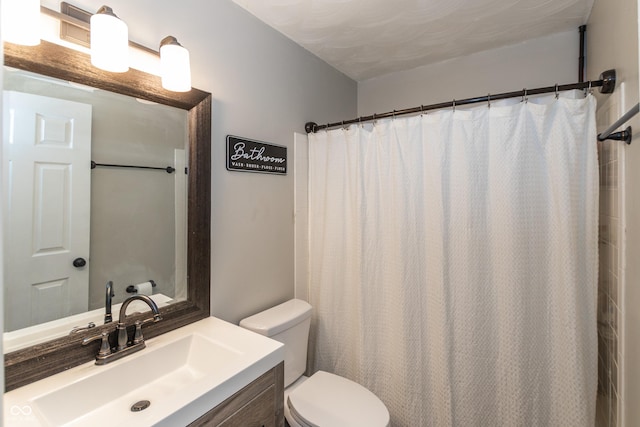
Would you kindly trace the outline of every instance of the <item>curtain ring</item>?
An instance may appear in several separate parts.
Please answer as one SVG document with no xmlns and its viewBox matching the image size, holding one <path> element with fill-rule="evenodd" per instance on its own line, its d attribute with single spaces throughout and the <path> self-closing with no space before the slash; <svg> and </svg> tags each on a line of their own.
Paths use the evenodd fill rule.
<svg viewBox="0 0 640 427">
<path fill-rule="evenodd" d="M 395 121 L 396 115 L 396 110 L 394 109 L 392 113 L 392 117 Z"/>
<path fill-rule="evenodd" d="M 559 95 L 558 84 L 555 84 L 555 98 L 558 99 L 559 99 Z"/>
<path fill-rule="evenodd" d="M 491 97 L 490 92 L 487 97 L 488 108 L 491 108 Z"/>
<path fill-rule="evenodd" d="M 424 105 L 421 104 L 420 108 L 421 114 L 422 116 L 424 113 Z"/>
<path fill-rule="evenodd" d="M 528 88 L 524 88 L 523 91 L 523 97 L 522 102 L 528 103 L 527 89 Z"/>
<path fill-rule="evenodd" d="M 589 94 L 593 94 L 592 86 L 592 82 L 591 80 L 587 83 L 589 83 L 588 88 L 588 92 Z"/>
<path fill-rule="evenodd" d="M 453 99 L 452 106 L 452 111 L 455 112 L 456 108 L 456 101 L 457 100 Z"/>
<path fill-rule="evenodd" d="M 360 117 L 362 116 L 358 117 L 359 126 L 362 127 L 362 117 Z"/>
</svg>

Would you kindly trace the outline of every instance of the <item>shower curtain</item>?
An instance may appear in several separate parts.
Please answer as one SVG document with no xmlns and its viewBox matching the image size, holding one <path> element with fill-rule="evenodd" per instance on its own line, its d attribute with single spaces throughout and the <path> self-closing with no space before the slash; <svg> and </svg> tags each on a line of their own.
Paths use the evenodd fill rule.
<svg viewBox="0 0 640 427">
<path fill-rule="evenodd" d="M 314 308 L 312 333 L 314 368 L 337 373 L 362 384 L 375 393 L 390 410 L 392 426 L 559 426 L 594 426 L 597 373 L 596 307 L 598 184 L 594 96 L 579 99 L 553 98 L 548 102 L 522 102 L 508 106 L 487 105 L 471 110 L 449 110 L 317 133 L 309 135 L 309 214 L 310 302 Z"/>
</svg>

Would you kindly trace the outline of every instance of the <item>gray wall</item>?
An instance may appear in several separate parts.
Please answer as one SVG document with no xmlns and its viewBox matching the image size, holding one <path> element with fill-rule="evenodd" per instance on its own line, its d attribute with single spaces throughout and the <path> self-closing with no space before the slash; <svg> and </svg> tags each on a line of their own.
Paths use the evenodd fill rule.
<svg viewBox="0 0 640 427">
<path fill-rule="evenodd" d="M 367 115 L 417 106 L 485 95 L 489 93 L 497 93 L 514 91 L 529 88 L 576 82 L 578 77 L 579 33 L 577 28 L 573 31 L 555 34 L 500 48 L 485 51 L 431 65 L 367 80 L 358 84 L 358 115 Z"/>
<path fill-rule="evenodd" d="M 158 286 L 153 291 L 174 297 L 177 282 L 183 282 L 176 275 L 175 240 L 175 181 L 184 170 L 171 174 L 158 170 L 122 169 L 99 167 L 92 171 L 91 192 L 91 257 L 89 305 L 91 309 L 105 307 L 105 285 L 110 279 L 114 284 L 114 304 L 121 302 L 129 296 L 125 290 L 128 285 L 154 280 Z M 99 163 L 164 167 L 174 165 L 174 149 L 184 149 L 187 138 L 187 116 L 186 111 L 166 106 L 142 104 L 135 99 L 102 92 L 93 95 L 92 159 Z"/>
<path fill-rule="evenodd" d="M 168 34 L 173 35 L 190 50 L 193 86 L 211 92 L 213 96 L 212 129 L 212 314 L 232 322 L 292 297 L 294 293 L 293 166 L 293 131 L 303 132 L 305 121 L 326 122 L 356 115 L 357 87 L 354 82 L 228 0 L 203 1 L 189 0 L 178 1 L 160 0 L 113 0 L 109 4 L 118 16 L 128 23 L 130 39 L 156 49 L 160 40 Z M 289 151 L 289 174 L 280 176 L 225 171 L 225 137 L 229 134 L 287 146 Z M 72 1 L 77 6 L 93 12 L 98 6 L 94 1 Z M 41 4 L 58 10 L 58 1 L 46 0 Z"/>
</svg>

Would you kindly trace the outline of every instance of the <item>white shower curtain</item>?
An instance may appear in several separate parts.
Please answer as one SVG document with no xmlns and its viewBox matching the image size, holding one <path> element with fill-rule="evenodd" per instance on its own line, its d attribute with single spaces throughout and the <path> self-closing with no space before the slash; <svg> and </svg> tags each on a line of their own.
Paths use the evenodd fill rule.
<svg viewBox="0 0 640 427">
<path fill-rule="evenodd" d="M 310 301 L 314 308 L 312 333 L 314 368 L 338 373 L 371 389 L 388 406 L 393 426 L 559 426 L 594 426 L 597 376 L 596 308 L 598 184 L 594 96 L 580 99 L 552 98 L 549 103 L 520 102 L 516 105 L 483 107 L 472 110 L 441 111 L 416 117 L 379 121 L 373 126 L 356 126 L 309 135 L 309 211 Z"/>
</svg>

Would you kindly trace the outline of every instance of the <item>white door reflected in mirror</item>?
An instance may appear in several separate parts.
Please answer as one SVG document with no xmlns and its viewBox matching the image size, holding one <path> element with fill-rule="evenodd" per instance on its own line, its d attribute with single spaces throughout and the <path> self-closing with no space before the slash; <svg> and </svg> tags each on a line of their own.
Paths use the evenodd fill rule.
<svg viewBox="0 0 640 427">
<path fill-rule="evenodd" d="M 3 165 L 7 214 L 5 218 L 6 247 L 5 331 L 10 331 L 87 311 L 89 298 L 89 288 L 90 196 L 91 174 L 90 170 L 92 105 L 48 97 L 11 91 L 4 91 L 4 142 Z"/>
</svg>

